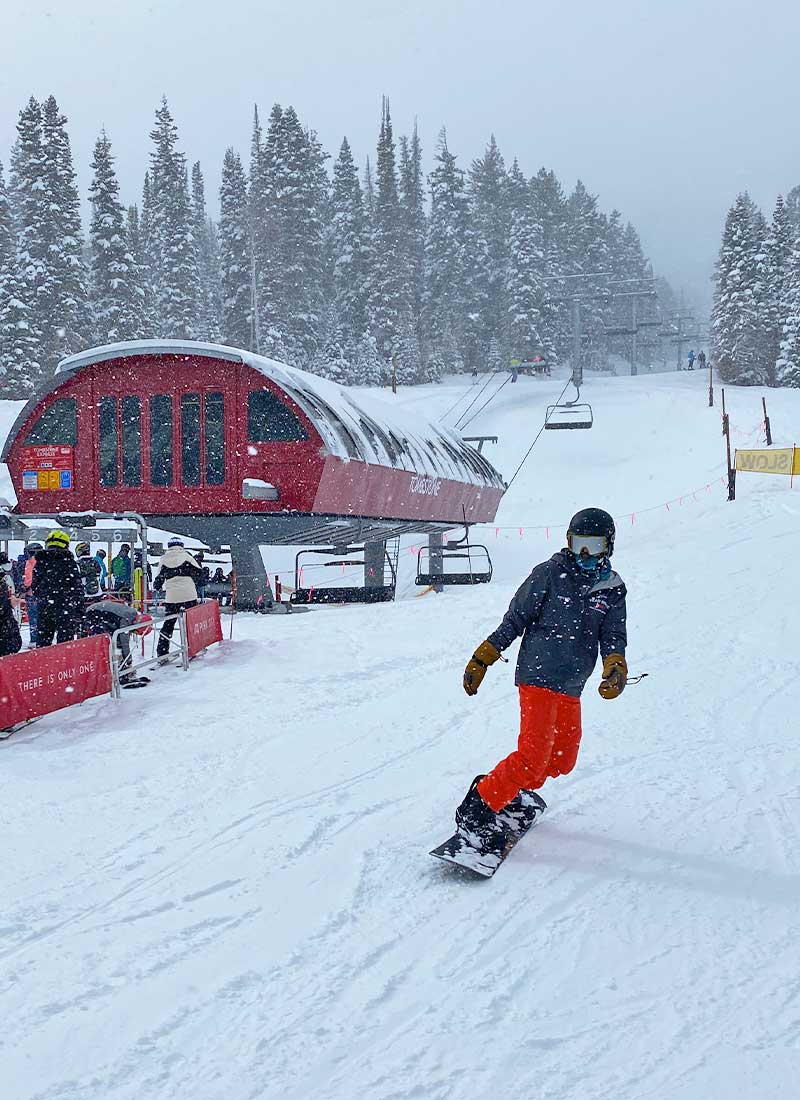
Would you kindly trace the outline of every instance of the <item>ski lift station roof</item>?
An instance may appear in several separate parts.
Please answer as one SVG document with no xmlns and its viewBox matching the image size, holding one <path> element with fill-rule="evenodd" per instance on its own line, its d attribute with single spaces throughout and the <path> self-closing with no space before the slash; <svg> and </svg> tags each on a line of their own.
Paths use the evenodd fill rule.
<svg viewBox="0 0 800 1100">
<path fill-rule="evenodd" d="M 430 530 L 439 525 L 492 521 L 504 489 L 503 479 L 486 458 L 449 428 L 396 413 L 386 402 L 251 352 L 200 342 L 154 340 L 121 343 L 95 348 L 63 360 L 54 375 L 24 406 L 11 430 L 1 457 L 8 463 L 21 512 L 133 510 L 149 516 L 300 515 L 395 521 L 396 530 Z"/>
</svg>

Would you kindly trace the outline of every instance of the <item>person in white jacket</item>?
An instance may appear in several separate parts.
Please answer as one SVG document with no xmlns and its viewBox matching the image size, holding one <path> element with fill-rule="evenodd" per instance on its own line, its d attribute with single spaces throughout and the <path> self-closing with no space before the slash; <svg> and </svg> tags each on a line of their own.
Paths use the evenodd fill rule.
<svg viewBox="0 0 800 1100">
<path fill-rule="evenodd" d="M 159 562 L 159 571 L 152 585 L 158 591 L 164 590 L 165 602 L 164 609 L 165 615 L 173 615 L 196 605 L 198 600 L 196 584 L 202 579 L 203 571 L 193 555 L 185 549 L 183 542 L 179 537 L 173 537 L 168 541 L 167 550 Z M 172 636 L 176 620 L 170 619 L 162 625 L 157 646 L 157 657 L 164 657 L 168 655 Z"/>
</svg>

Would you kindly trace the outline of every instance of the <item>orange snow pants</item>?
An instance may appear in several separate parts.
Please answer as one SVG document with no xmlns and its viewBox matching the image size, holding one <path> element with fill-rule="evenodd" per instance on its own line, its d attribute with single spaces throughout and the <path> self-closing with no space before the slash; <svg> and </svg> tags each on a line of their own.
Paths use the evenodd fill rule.
<svg viewBox="0 0 800 1100">
<path fill-rule="evenodd" d="M 480 781 L 477 789 L 484 802 L 497 813 L 504 808 L 522 789 L 531 790 L 541 787 L 547 778 L 569 773 L 575 766 L 581 738 L 581 717 L 580 700 L 537 686 L 519 685 L 520 707 L 520 732 L 517 750 L 511 753 Z"/>
</svg>

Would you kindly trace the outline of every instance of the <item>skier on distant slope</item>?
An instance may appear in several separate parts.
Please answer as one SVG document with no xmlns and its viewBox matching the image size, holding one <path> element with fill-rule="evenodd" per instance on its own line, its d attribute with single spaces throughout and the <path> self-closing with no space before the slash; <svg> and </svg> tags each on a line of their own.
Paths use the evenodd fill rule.
<svg viewBox="0 0 800 1100">
<path fill-rule="evenodd" d="M 477 648 L 464 673 L 464 690 L 475 696 L 488 667 L 501 658 L 501 652 L 522 634 L 515 680 L 519 688 L 521 720 L 518 748 L 487 774 L 476 777 L 456 814 L 457 833 L 468 845 L 484 850 L 503 850 L 510 833 L 524 831 L 547 806 L 536 790 L 549 778 L 569 773 L 575 765 L 581 738 L 580 695 L 595 666 L 599 650 L 603 660 L 603 678 L 598 690 L 604 699 L 615 699 L 624 689 L 627 680 L 626 647 L 626 587 L 609 562 L 614 549 L 615 527 L 611 515 L 597 508 L 588 508 L 577 513 L 569 523 L 567 547 L 536 567 L 516 593 L 500 626 Z"/>
</svg>

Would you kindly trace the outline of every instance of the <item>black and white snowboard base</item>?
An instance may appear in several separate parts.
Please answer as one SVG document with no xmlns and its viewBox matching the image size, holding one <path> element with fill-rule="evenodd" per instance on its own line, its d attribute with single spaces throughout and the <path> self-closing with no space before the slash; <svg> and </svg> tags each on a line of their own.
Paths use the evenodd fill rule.
<svg viewBox="0 0 800 1100">
<path fill-rule="evenodd" d="M 148 676 L 140 676 L 121 681 L 121 687 L 126 690 L 141 688 L 146 686 L 152 682 Z"/>
<path fill-rule="evenodd" d="M 519 832 L 510 833 L 502 849 L 479 849 L 473 846 L 457 832 L 441 845 L 431 850 L 430 855 L 449 864 L 473 873 L 484 878 L 491 878 L 516 845 L 541 819 L 541 811 L 526 829 Z"/>
</svg>

